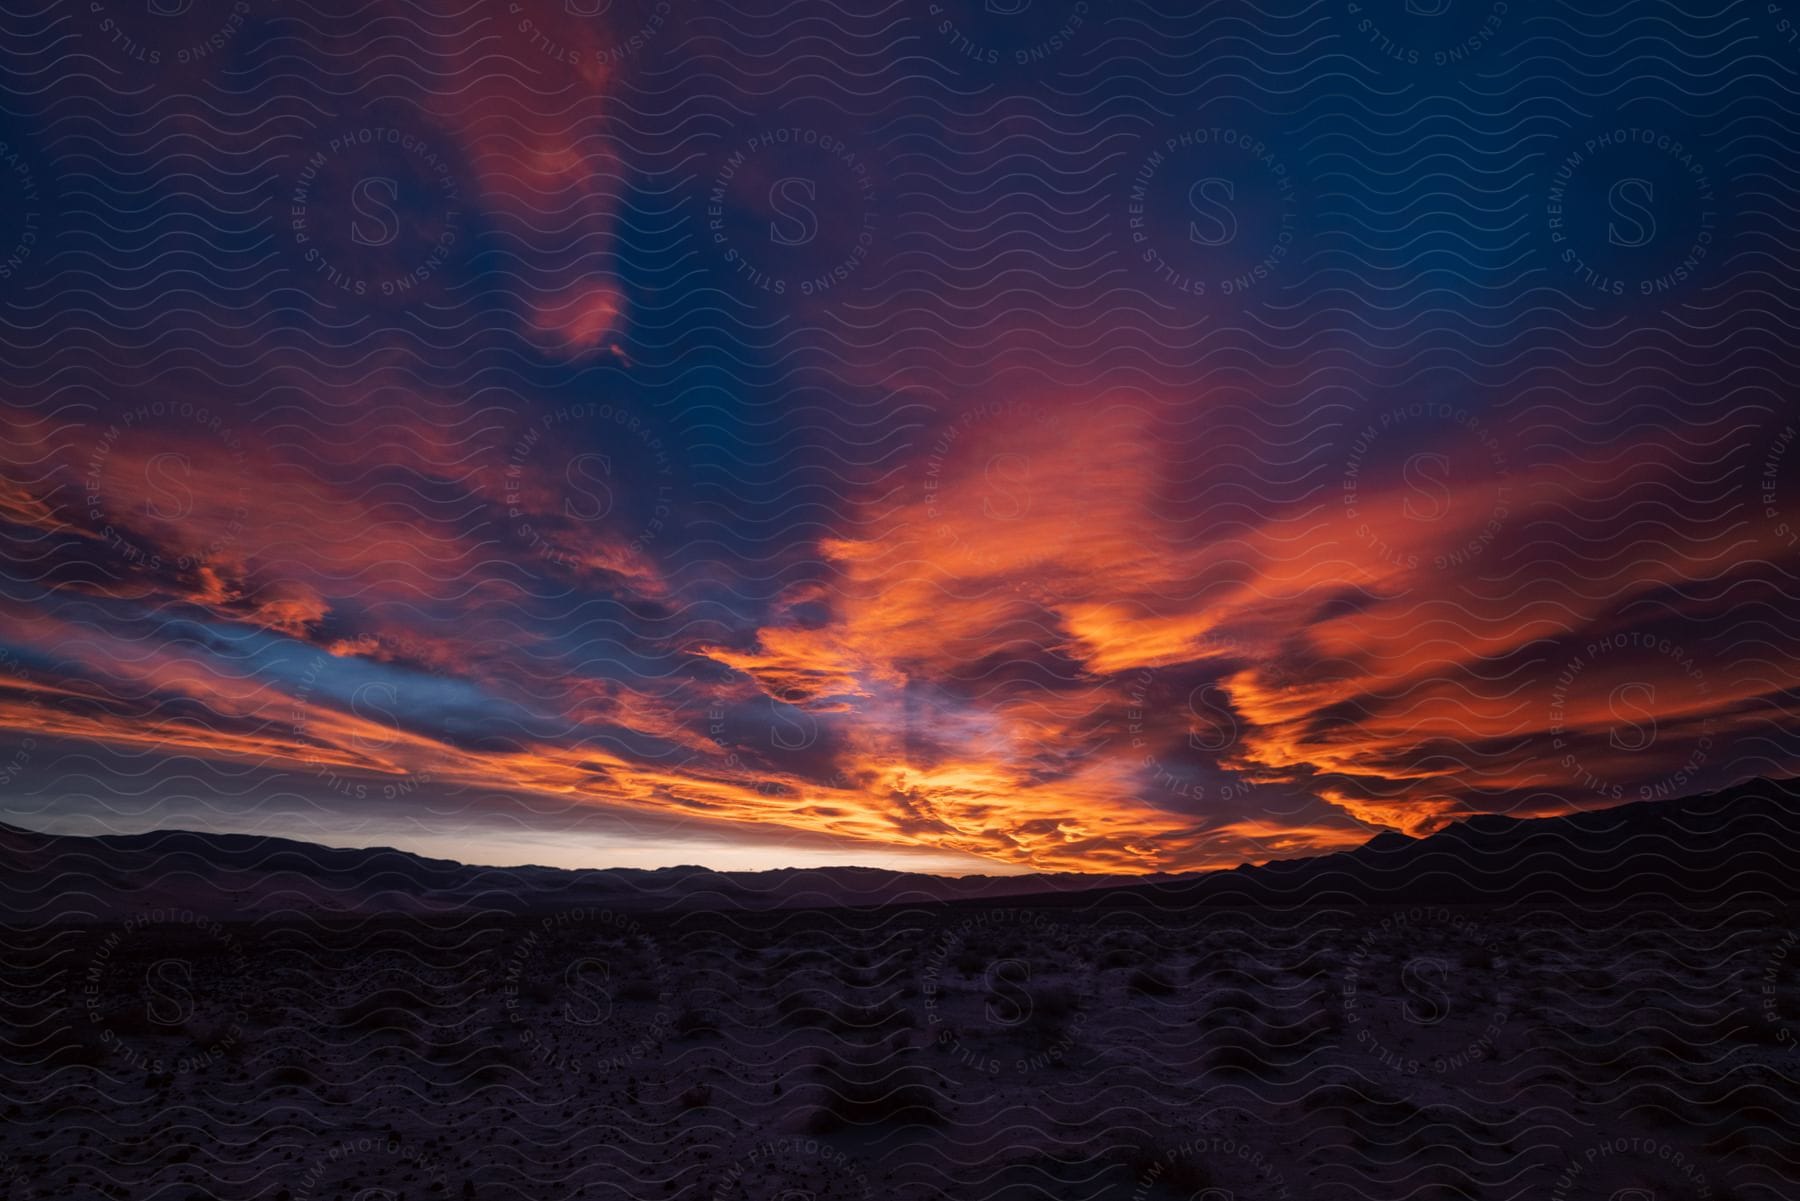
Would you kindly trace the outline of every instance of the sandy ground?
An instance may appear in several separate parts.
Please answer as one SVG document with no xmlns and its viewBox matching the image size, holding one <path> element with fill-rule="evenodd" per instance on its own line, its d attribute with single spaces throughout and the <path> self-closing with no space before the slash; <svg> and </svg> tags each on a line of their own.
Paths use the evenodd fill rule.
<svg viewBox="0 0 1800 1201">
<path fill-rule="evenodd" d="M 223 924 L 166 912 L 161 923 L 4 934 L 0 981 L 0 1198 L 342 1201 L 492 1199 L 1172 1198 L 1224 1201 L 1300 1198 L 1714 1201 L 1800 1198 L 1800 956 L 1792 914 L 1410 908 L 1307 912 L 977 907 L 655 915 L 592 911 L 555 917 Z"/>
</svg>

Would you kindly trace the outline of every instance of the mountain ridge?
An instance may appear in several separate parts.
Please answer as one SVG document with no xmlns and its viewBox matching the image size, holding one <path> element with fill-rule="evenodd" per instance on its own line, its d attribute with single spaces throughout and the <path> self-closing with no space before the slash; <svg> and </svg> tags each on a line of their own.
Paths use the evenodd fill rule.
<svg viewBox="0 0 1800 1201">
<path fill-rule="evenodd" d="M 338 848 L 272 836 L 169 830 L 98 836 L 46 834 L 0 822 L 0 916 L 33 924 L 110 920 L 161 909 L 219 918 L 306 912 L 318 914 L 446 913 L 480 909 L 531 911 L 594 907 L 637 910 L 771 909 L 1008 902 L 1025 905 L 1237 904 L 1267 906 L 1391 903 L 1488 903 L 1543 898 L 1715 895 L 1728 885 L 1780 899 L 1800 892 L 1785 868 L 1800 840 L 1800 785 L 1761 778 L 1716 792 L 1543 817 L 1474 815 L 1418 839 L 1387 830 L 1348 850 L 1200 872 L 1132 877 L 1054 873 L 1007 876 L 935 876 L 861 866 L 718 871 L 698 866 L 574 869 L 472 865 L 387 847 Z"/>
</svg>

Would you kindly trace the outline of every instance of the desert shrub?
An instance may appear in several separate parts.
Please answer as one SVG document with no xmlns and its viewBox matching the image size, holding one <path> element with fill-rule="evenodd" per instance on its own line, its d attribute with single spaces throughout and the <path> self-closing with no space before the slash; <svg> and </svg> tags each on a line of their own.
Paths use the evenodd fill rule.
<svg viewBox="0 0 1800 1201">
<path fill-rule="evenodd" d="M 1127 989 L 1133 993 L 1146 996 L 1161 997 L 1173 995 L 1177 990 L 1176 985 L 1160 970 L 1148 968 L 1140 968 L 1132 973 L 1127 981 Z"/>
<path fill-rule="evenodd" d="M 128 1003 L 118 1007 L 107 1015 L 107 1025 L 111 1032 L 124 1039 L 142 1039 L 184 1033 L 181 1028 L 161 1024 L 152 1020 L 144 1005 L 135 1003 Z"/>
<path fill-rule="evenodd" d="M 522 1073 L 502 1051 L 489 1055 L 475 1054 L 461 1066 L 472 1070 L 468 1078 L 471 1084 L 478 1087 L 488 1087 L 519 1083 Z"/>
<path fill-rule="evenodd" d="M 343 1009 L 340 1014 L 340 1024 L 346 1027 L 368 1030 L 386 1028 L 412 1016 L 425 1006 L 415 993 L 400 988 L 377 989 Z"/>
<path fill-rule="evenodd" d="M 673 1025 L 675 1033 L 681 1038 L 696 1038 L 716 1035 L 719 1031 L 718 1022 L 712 1014 L 691 1007 L 683 1010 L 675 1019 Z"/>
<path fill-rule="evenodd" d="M 886 1122 L 937 1124 L 944 1122 L 942 1079 L 916 1060 L 917 1052 L 902 1035 L 882 1042 L 854 1043 L 823 1053 L 812 1071 L 811 1085 L 817 1102 L 807 1124 L 810 1133 L 823 1134 L 850 1127 L 868 1126 Z"/>
<path fill-rule="evenodd" d="M 1335 1010 L 1312 1010 L 1284 1025 L 1272 1019 L 1258 1023 L 1256 1030 L 1272 1050 L 1288 1053 L 1301 1052 L 1316 1043 L 1324 1043 L 1341 1029 L 1341 1019 Z"/>
<path fill-rule="evenodd" d="M 780 997 L 776 1004 L 777 1014 L 788 1024 L 804 1028 L 824 1028 L 831 1024 L 833 1017 L 830 1007 L 832 1003 L 831 998 L 822 992 L 810 990 L 796 990 Z"/>
<path fill-rule="evenodd" d="M 1340 1122 L 1347 1122 L 1362 1102 L 1362 1094 L 1356 1089 L 1344 1084 L 1327 1084 L 1312 1090 L 1301 1101 L 1301 1105 L 1306 1109 L 1326 1118 L 1330 1118 Z"/>
<path fill-rule="evenodd" d="M 1245 1025 L 1254 1021 L 1261 1011 L 1261 1004 L 1255 996 L 1245 990 L 1237 988 L 1220 988 L 1205 996 L 1203 1022 L 1208 1025 L 1225 1027 Z"/>
<path fill-rule="evenodd" d="M 1260 1047 L 1240 1042 L 1227 1042 L 1215 1045 L 1207 1052 L 1205 1062 L 1206 1070 L 1212 1074 L 1229 1075 L 1241 1074 L 1260 1077 L 1269 1073 L 1268 1058 Z"/>
<path fill-rule="evenodd" d="M 1215 1176 L 1205 1162 L 1193 1155 L 1169 1151 L 1153 1140 L 1140 1138 L 1116 1149 L 1112 1156 L 1125 1167 L 1134 1181 L 1141 1181 L 1158 1190 L 1165 1190 L 1168 1195 L 1193 1196 L 1215 1186 Z"/>
<path fill-rule="evenodd" d="M 843 1002 L 830 1016 L 830 1027 L 838 1033 L 874 1035 L 888 1035 L 898 1030 L 911 1029 L 916 1023 L 911 1011 L 889 997 L 869 1003 Z"/>
<path fill-rule="evenodd" d="M 1078 990 L 1069 986 L 1056 986 L 1037 989 L 1032 994 L 1032 1019 L 1060 1022 L 1074 1014 L 1080 1006 L 1081 996 Z"/>
<path fill-rule="evenodd" d="M 286 1064 L 275 1068 L 270 1075 L 271 1084 L 277 1085 L 313 1088 L 319 1084 L 319 1078 L 306 1067 L 296 1064 Z"/>
<path fill-rule="evenodd" d="M 1064 1054 L 1077 1037 L 1071 1020 L 1078 1016 L 1082 995 L 1075 989 L 1064 985 L 1034 990 L 1031 994 L 1032 1004 L 1017 1028 L 1017 1035 L 1028 1044 L 1043 1050 L 1055 1050 Z M 991 1003 L 1010 1004 L 1008 999 L 995 995 L 990 997 Z"/>
<path fill-rule="evenodd" d="M 95 1038 L 72 1034 L 67 1039 L 56 1041 L 49 1050 L 45 1066 L 52 1067 L 73 1066 L 93 1068 L 102 1066 L 112 1060 L 112 1050 Z"/>
<path fill-rule="evenodd" d="M 659 1000 L 662 994 L 656 982 L 650 978 L 639 976 L 628 980 L 619 986 L 616 994 L 617 998 L 622 1001 L 647 1003 Z"/>
<path fill-rule="evenodd" d="M 784 953 L 772 963 L 772 968 L 777 972 L 786 973 L 808 965 L 829 963 L 832 958 L 826 953 L 816 949 L 798 949 Z"/>
</svg>

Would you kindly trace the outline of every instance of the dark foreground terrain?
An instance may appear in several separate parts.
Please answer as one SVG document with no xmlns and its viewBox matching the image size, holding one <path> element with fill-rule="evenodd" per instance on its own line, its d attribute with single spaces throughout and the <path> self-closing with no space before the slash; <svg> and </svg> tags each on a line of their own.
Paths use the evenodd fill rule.
<svg viewBox="0 0 1800 1201">
<path fill-rule="evenodd" d="M 1800 990 L 1792 913 L 1406 907 L 1293 914 L 1235 909 L 1181 916 L 1150 907 L 1089 911 L 984 905 L 960 909 L 423 920 L 257 926 L 178 921 L 15 937 L 6 960 L 3 1197 L 88 1198 L 761 1198 L 1593 1198 L 1670 1201 L 1796 1197 Z"/>
<path fill-rule="evenodd" d="M 1383 878 L 1368 856 L 1426 853 L 1391 841 L 1315 873 L 1306 904 L 1236 904 L 1177 885 L 881 906 L 269 914 L 237 922 L 174 907 L 83 923 L 14 923 L 5 930 L 0 980 L 0 1198 L 337 1201 L 564 1199 L 1084 1198 L 1711 1201 L 1800 1198 L 1800 954 L 1781 832 L 1741 796 L 1614 817 L 1605 898 L 1587 889 L 1581 829 L 1536 825 L 1463 840 L 1490 869 L 1563 843 L 1567 897 L 1550 896 L 1543 872 L 1513 863 L 1519 894 L 1477 904 L 1456 898 L 1478 871 L 1447 872 L 1436 900 L 1418 863 L 1393 877 L 1405 900 L 1343 899 L 1348 880 Z M 1721 873 L 1721 849 L 1735 846 L 1743 871 Z"/>
</svg>

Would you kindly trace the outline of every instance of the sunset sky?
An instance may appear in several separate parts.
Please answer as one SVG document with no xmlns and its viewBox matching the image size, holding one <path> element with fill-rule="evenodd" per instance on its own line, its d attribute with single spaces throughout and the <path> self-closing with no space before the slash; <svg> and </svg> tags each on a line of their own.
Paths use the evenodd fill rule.
<svg viewBox="0 0 1800 1201">
<path fill-rule="evenodd" d="M 1607 34 L 1528 15 L 1391 13 L 1373 34 L 1355 4 L 1184 13 L 1097 4 L 779 5 L 690 16 L 644 0 L 443 10 L 359 0 L 323 30 L 268 5 L 195 2 L 179 16 L 52 9 L 0 58 L 23 83 L 0 112 L 0 821 L 73 833 L 192 827 L 404 848 L 477 862 L 753 868 L 852 862 L 955 872 L 1188 870 L 1347 848 L 1389 828 L 1419 835 L 1472 812 L 1543 815 L 1793 773 L 1800 750 L 1800 478 L 1793 336 L 1796 135 L 1758 89 L 1792 88 L 1800 57 L 1754 4 L 1668 52 L 1711 84 L 1669 94 L 1623 69 Z M 74 38 L 100 87 L 45 71 L 34 50 Z M 1749 38 L 1768 69 L 1717 72 L 1709 55 Z"/>
</svg>

